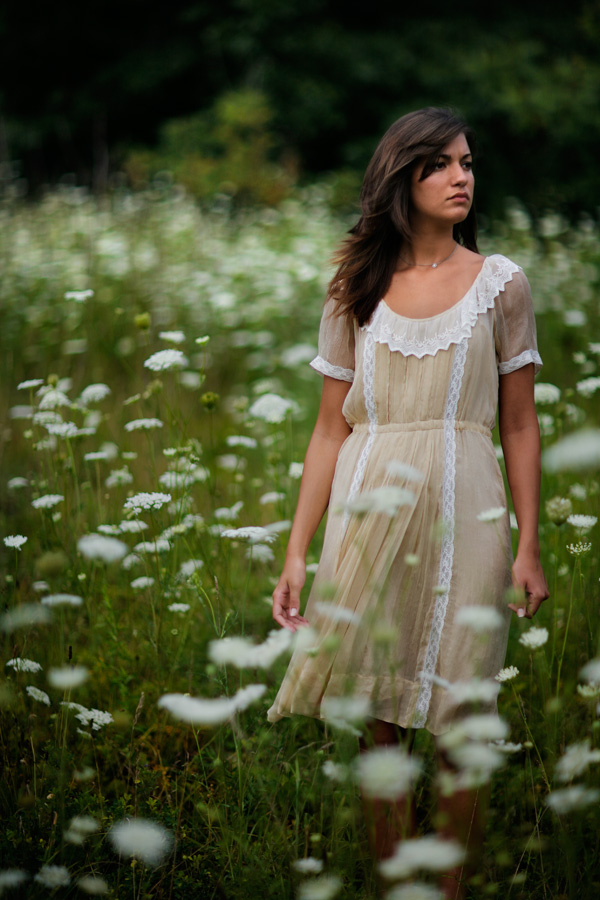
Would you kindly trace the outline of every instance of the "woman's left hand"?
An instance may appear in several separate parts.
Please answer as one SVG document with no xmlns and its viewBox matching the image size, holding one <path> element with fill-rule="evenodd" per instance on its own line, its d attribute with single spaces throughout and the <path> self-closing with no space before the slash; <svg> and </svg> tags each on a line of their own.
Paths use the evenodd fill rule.
<svg viewBox="0 0 600 900">
<path fill-rule="evenodd" d="M 525 603 L 508 603 L 508 608 L 512 610 L 520 617 L 532 618 L 538 610 L 542 602 L 549 597 L 548 587 L 538 556 L 522 556 L 518 554 L 512 567 L 512 579 L 514 588 L 523 590 L 525 594 Z"/>
</svg>

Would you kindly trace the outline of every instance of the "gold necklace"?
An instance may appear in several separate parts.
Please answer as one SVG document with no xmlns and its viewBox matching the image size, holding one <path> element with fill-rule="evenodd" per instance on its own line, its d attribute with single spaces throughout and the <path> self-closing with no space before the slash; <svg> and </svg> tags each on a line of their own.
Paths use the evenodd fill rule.
<svg viewBox="0 0 600 900">
<path fill-rule="evenodd" d="M 455 242 L 455 246 L 449 255 L 445 258 L 438 262 L 431 264 L 410 263 L 402 258 L 403 257 L 398 257 L 400 261 L 404 263 L 406 266 L 411 267 L 417 266 L 422 267 L 430 267 L 434 269 L 436 268 L 444 262 L 451 258 L 459 245 Z"/>
</svg>

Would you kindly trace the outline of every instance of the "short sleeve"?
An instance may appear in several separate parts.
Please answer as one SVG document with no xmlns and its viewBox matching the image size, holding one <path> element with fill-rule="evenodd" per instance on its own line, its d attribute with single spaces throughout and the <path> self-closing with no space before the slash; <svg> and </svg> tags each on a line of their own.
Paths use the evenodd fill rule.
<svg viewBox="0 0 600 900">
<path fill-rule="evenodd" d="M 520 268 L 505 285 L 495 301 L 495 343 L 498 366 L 498 370 L 501 375 L 510 373 L 533 362 L 536 374 L 543 364 L 537 348 L 536 325 L 529 282 Z"/>
<path fill-rule="evenodd" d="M 354 379 L 355 359 L 354 351 L 355 347 L 354 318 L 346 314 L 336 315 L 337 301 L 329 297 L 324 307 L 320 325 L 318 343 L 318 356 L 310 362 L 311 367 L 322 374 L 351 383 Z"/>
</svg>

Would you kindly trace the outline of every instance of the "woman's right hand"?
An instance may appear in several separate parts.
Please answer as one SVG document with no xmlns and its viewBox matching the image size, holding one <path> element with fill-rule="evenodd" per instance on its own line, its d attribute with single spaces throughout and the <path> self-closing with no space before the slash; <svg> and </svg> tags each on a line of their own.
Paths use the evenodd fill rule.
<svg viewBox="0 0 600 900">
<path fill-rule="evenodd" d="M 309 625 L 308 621 L 299 614 L 300 606 L 300 594 L 306 578 L 306 564 L 304 559 L 300 558 L 286 560 L 281 576 L 273 593 L 273 619 L 283 627 L 293 632 L 299 627 Z"/>
</svg>

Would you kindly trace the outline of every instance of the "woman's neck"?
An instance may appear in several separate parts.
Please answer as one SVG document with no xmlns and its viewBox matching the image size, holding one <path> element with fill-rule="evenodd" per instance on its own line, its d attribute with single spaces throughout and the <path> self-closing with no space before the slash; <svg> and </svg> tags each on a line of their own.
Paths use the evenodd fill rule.
<svg viewBox="0 0 600 900">
<path fill-rule="evenodd" d="M 400 259 L 405 265 L 430 266 L 437 264 L 446 259 L 456 248 L 456 242 L 451 232 L 446 231 L 442 233 L 416 234 L 412 241 L 403 245 L 400 254 Z"/>
</svg>

